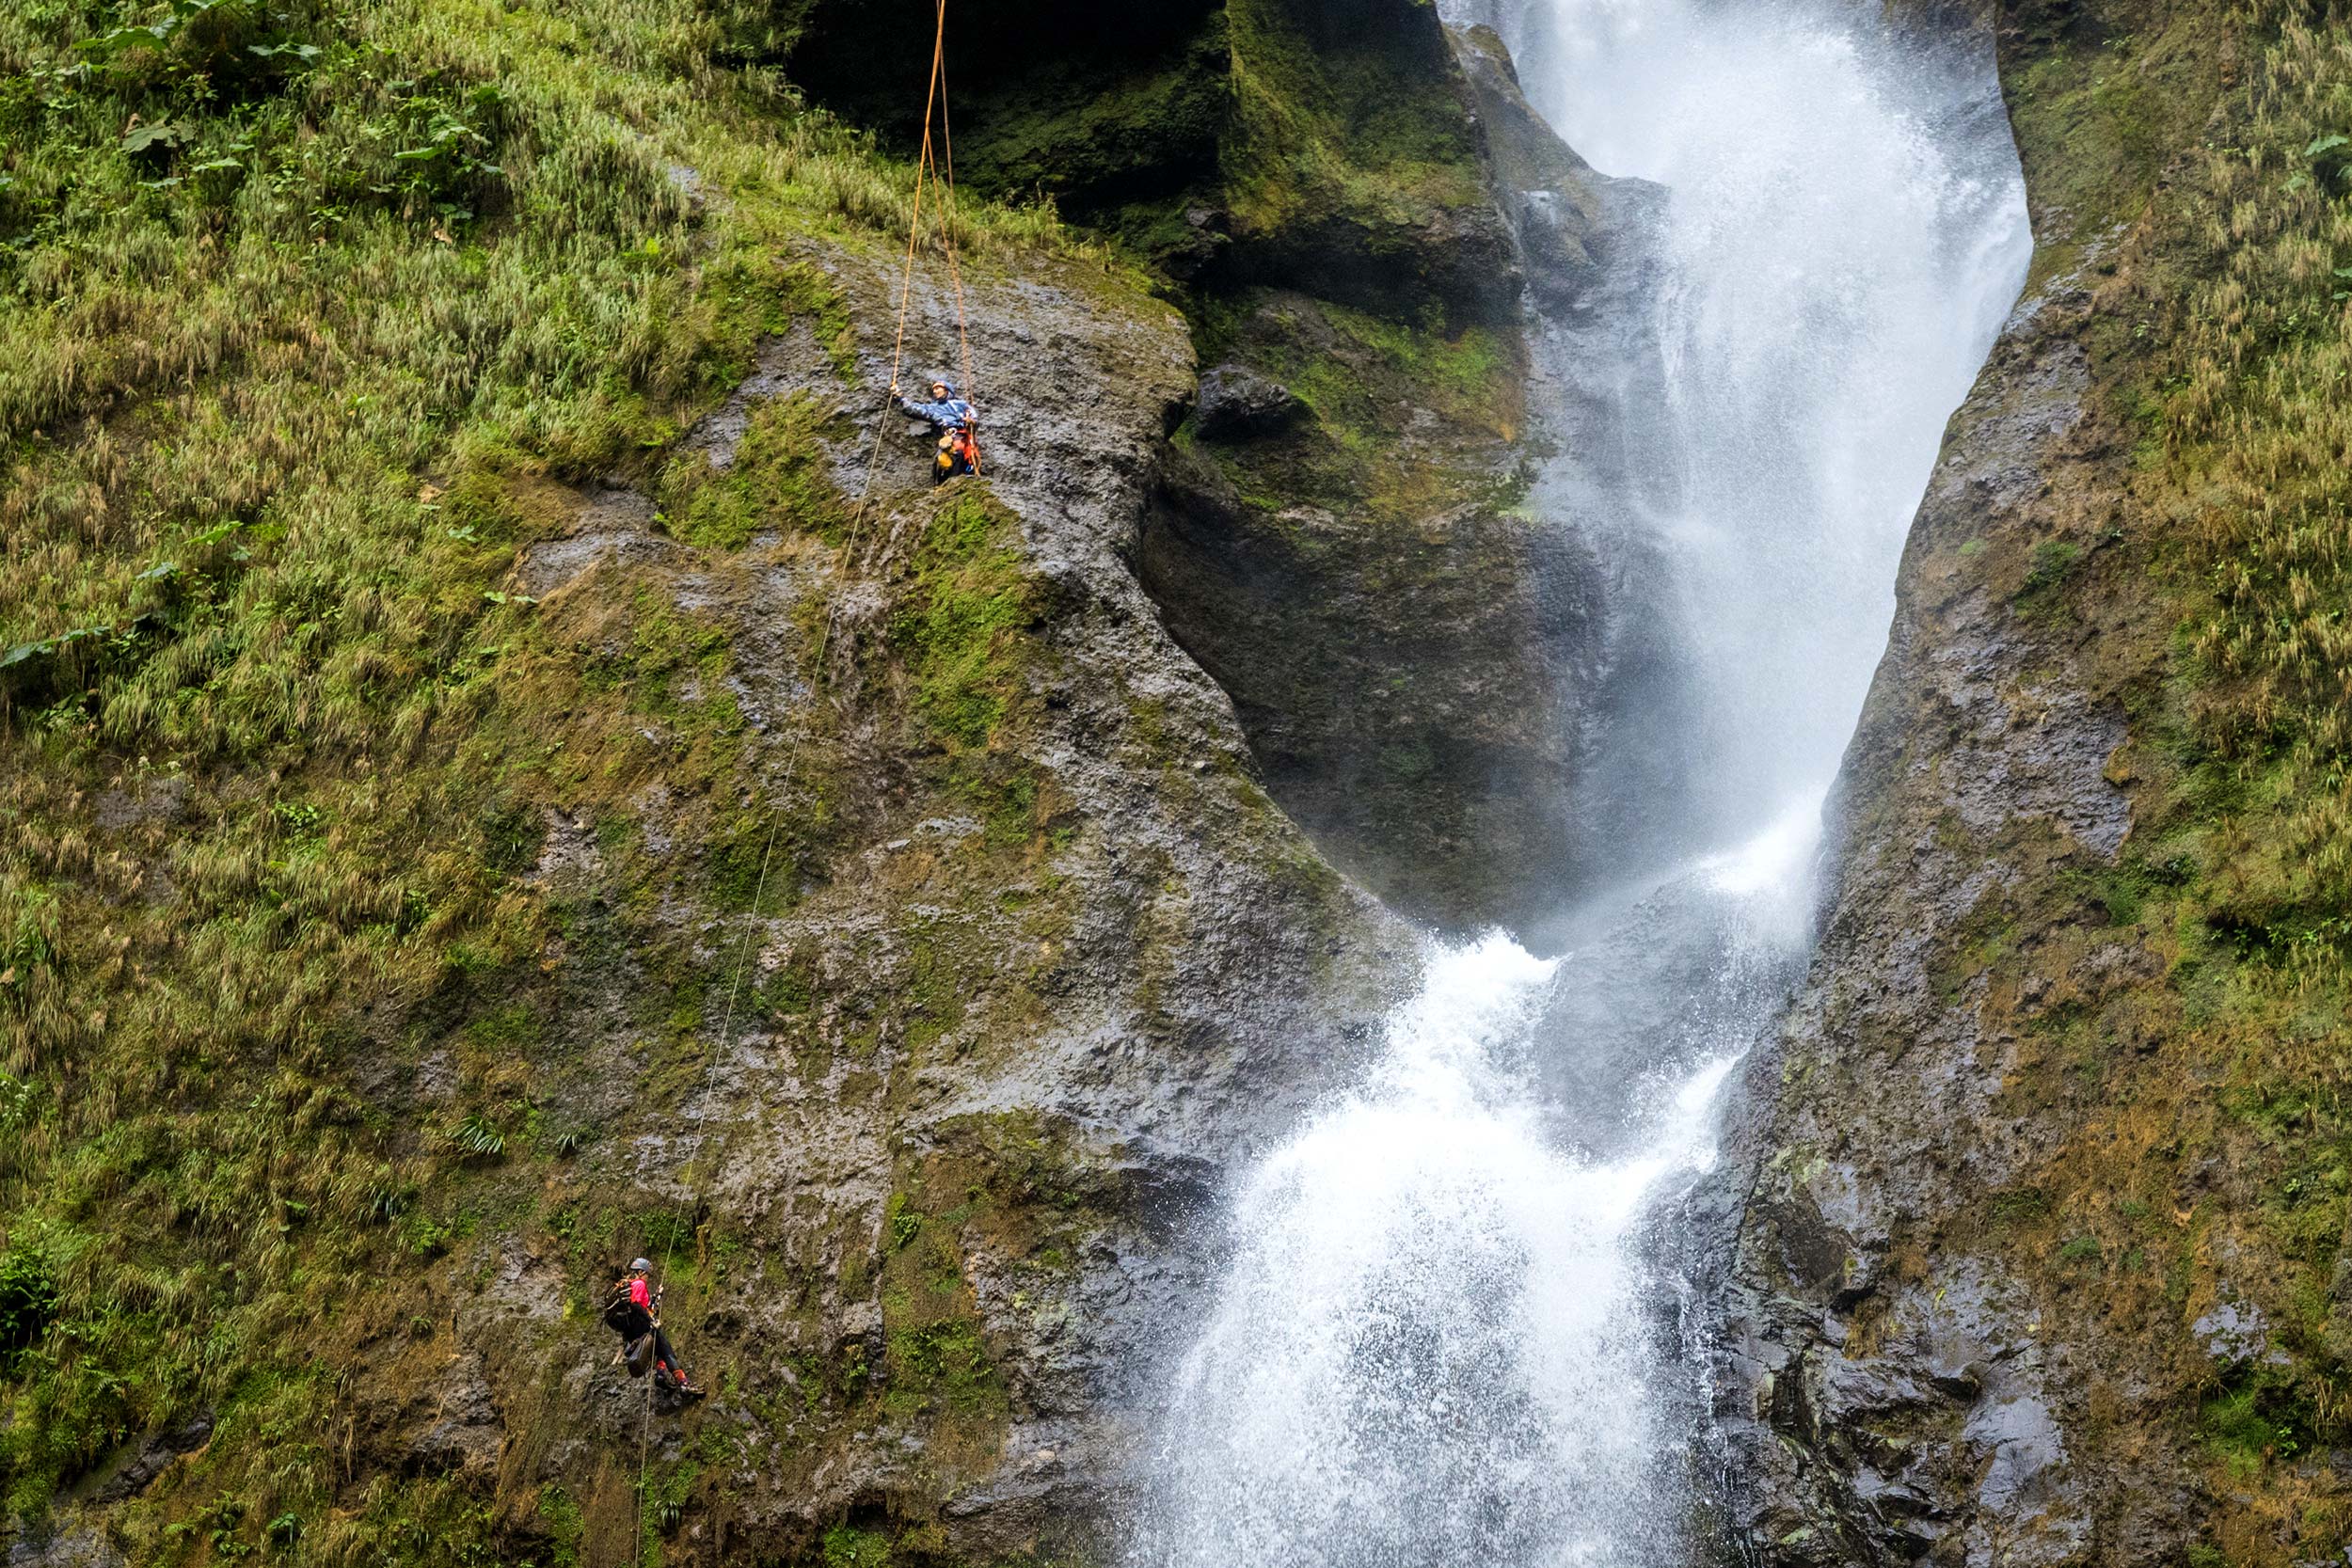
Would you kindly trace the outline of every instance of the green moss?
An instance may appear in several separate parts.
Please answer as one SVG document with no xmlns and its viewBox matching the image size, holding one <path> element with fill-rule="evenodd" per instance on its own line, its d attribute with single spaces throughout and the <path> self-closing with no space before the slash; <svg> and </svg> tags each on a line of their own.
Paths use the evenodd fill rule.
<svg viewBox="0 0 2352 1568">
<path fill-rule="evenodd" d="M 1331 257 L 1335 272 L 1356 261 L 1379 269 L 1414 254 L 1419 234 L 1456 209 L 1478 210 L 1486 200 L 1485 177 L 1473 132 L 1439 55 L 1426 58 L 1417 45 L 1437 39 L 1436 31 L 1365 29 L 1340 37 L 1310 38 L 1296 10 L 1276 0 L 1233 0 L 1226 7 L 1232 34 L 1235 128 L 1224 151 L 1227 196 L 1237 234 L 1263 244 L 1339 245 L 1355 253 Z M 1391 280 L 1412 294 L 1421 283 L 1407 261 Z"/>
<path fill-rule="evenodd" d="M 920 1233 L 924 1216 L 911 1206 L 908 1195 L 895 1192 L 886 1204 L 883 1230 L 886 1243 L 893 1251 L 900 1250 L 912 1243 Z"/>
<path fill-rule="evenodd" d="M 892 1544 L 888 1537 L 879 1532 L 859 1529 L 845 1525 L 835 1527 L 826 1532 L 822 1544 L 822 1559 L 825 1568 L 889 1568 L 893 1559 Z"/>
<path fill-rule="evenodd" d="M 1530 477 L 1507 445 L 1518 436 L 1522 371 L 1517 343 L 1486 326 L 1449 326 L 1434 309 L 1402 321 L 1296 294 L 1253 292 L 1203 315 L 1203 357 L 1234 357 L 1284 384 L 1313 415 L 1279 436 L 1232 445 L 1200 444 L 1245 500 L 1270 515 L 1304 504 L 1384 522 L 1414 522 L 1464 505 L 1506 515 L 1522 501 Z M 1408 451 L 1394 439 L 1401 409 L 1411 409 L 1428 427 Z"/>
<path fill-rule="evenodd" d="M 2039 248 L 2027 292 L 2053 272 L 2074 264 L 2082 243 L 2137 216 L 2168 160 L 2202 127 L 2213 101 L 2213 79 L 2204 52 L 2211 39 L 2203 16 L 2183 10 L 2144 33 L 2120 33 L 2101 38 L 2095 26 L 2051 39 L 2038 36 L 2039 28 L 2057 26 L 2037 17 L 2011 46 L 2031 52 L 2031 65 L 2004 76 L 2010 117 L 2039 207 L 2065 213 L 2069 233 L 2062 243 Z"/>
<path fill-rule="evenodd" d="M 920 1053 L 959 1027 L 965 1021 L 965 976 L 959 974 L 953 962 L 932 941 L 916 941 L 909 952 L 899 1002 L 904 1017 L 904 1036 L 908 1050 Z"/>
<path fill-rule="evenodd" d="M 699 1462 L 691 1460 L 681 1464 L 663 1466 L 644 1478 L 639 1507 L 640 1532 L 644 1542 L 643 1568 L 659 1568 L 663 1557 L 662 1539 L 677 1528 L 703 1467 Z"/>
<path fill-rule="evenodd" d="M 579 1568 L 585 1537 L 585 1519 L 580 1504 L 561 1486 L 551 1485 L 541 1489 L 536 1511 L 548 1532 L 550 1568 Z"/>
<path fill-rule="evenodd" d="M 799 903 L 804 865 L 811 860 L 809 824 L 780 803 L 760 811 L 745 811 L 720 827 L 708 847 L 708 888 L 714 906 L 729 912 L 769 914 L 786 913 Z"/>
<path fill-rule="evenodd" d="M 1342 306 L 1320 304 L 1311 307 L 1333 341 L 1318 353 L 1299 344 L 1277 352 L 1271 367 L 1348 446 L 1385 446 L 1393 435 L 1396 393 L 1402 389 L 1450 420 L 1474 427 L 1495 428 L 1509 424 L 1516 397 L 1515 366 L 1494 331 L 1474 325 L 1450 330 L 1435 317 L 1410 323 L 1384 319 Z"/>
<path fill-rule="evenodd" d="M 760 984 L 755 995 L 755 1005 L 773 1022 L 802 1017 L 810 1011 L 816 1000 L 816 976 L 813 959 L 806 954 L 796 951 L 788 959 Z"/>
<path fill-rule="evenodd" d="M 2052 1200 L 2045 1191 L 2033 1187 L 2015 1187 L 1994 1193 L 1987 1210 L 1993 1225 L 1998 1227 L 2012 1228 L 2036 1224 L 2052 1211 Z"/>
<path fill-rule="evenodd" d="M 681 540 L 703 546 L 739 548 L 760 531 L 814 533 L 836 545 L 847 531 L 848 508 L 834 483 L 821 434 L 829 415 L 808 393 L 796 393 L 757 403 L 752 410 L 744 436 L 726 469 L 714 471 L 708 455 L 698 450 L 685 451 L 671 462 L 661 485 L 667 526 Z"/>
<path fill-rule="evenodd" d="M 1199 235 L 1183 220 L 1182 208 L 1213 174 L 1233 105 L 1225 19 L 1214 10 L 1191 35 L 1151 58 L 1106 62 L 1077 54 L 1035 58 L 1017 93 L 999 93 L 963 117 L 979 128 L 958 137 L 959 174 L 976 188 L 1002 193 L 1048 192 L 1067 211 L 1116 231 L 1144 255 L 1164 255 L 1197 243 Z"/>
<path fill-rule="evenodd" d="M 887 1413 L 900 1419 L 944 1412 L 956 1417 L 1000 1420 L 1009 1409 L 1006 1390 L 977 1322 L 967 1319 L 953 1319 L 891 1333 L 887 1340 L 890 1379 L 882 1406 Z"/>
<path fill-rule="evenodd" d="M 2268 1368 L 2243 1376 L 2235 1386 L 2203 1402 L 2197 1419 L 2201 1435 L 2213 1453 L 2232 1473 L 2243 1479 L 2259 1474 L 2273 1463 L 2292 1460 L 2310 1441 L 2311 1412 L 2291 1374 Z"/>
<path fill-rule="evenodd" d="M 2021 598 L 2047 592 L 2060 583 L 2083 555 L 2080 546 L 2070 541 L 2051 539 L 2038 542 L 2031 552 L 2029 569 L 2020 590 Z"/>
<path fill-rule="evenodd" d="M 1020 675 L 1031 651 L 1023 632 L 1040 613 L 1041 597 L 1021 553 L 1006 540 L 1015 519 L 982 489 L 960 486 L 934 508 L 918 545 L 911 587 L 891 625 L 891 638 L 914 674 L 915 711 L 929 732 L 956 749 L 985 747 L 1020 693 Z"/>
</svg>

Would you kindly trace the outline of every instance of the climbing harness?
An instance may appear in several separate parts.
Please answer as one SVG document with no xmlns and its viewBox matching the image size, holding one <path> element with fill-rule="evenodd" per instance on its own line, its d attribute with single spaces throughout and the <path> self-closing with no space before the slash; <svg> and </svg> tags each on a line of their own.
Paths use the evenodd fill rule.
<svg viewBox="0 0 2352 1568">
<path fill-rule="evenodd" d="M 978 448 L 971 425 L 952 427 L 939 437 L 932 479 L 934 485 L 961 475 L 977 473 L 979 461 Z"/>
<path fill-rule="evenodd" d="M 899 295 L 889 385 L 895 390 L 903 366 L 915 264 L 922 239 L 926 189 L 937 190 L 932 211 L 940 247 L 946 257 L 956 305 L 962 388 L 975 386 L 964 290 L 956 238 L 952 144 L 947 107 L 945 36 L 947 0 L 936 0 L 934 51 L 910 216 L 910 232 Z M 703 1069 L 702 1084 L 731 1049 L 733 1028 L 784 814 L 780 805 L 770 810 L 770 824 L 751 906 L 728 992 L 719 1047 Z M 879 421 L 861 492 L 839 550 L 836 566 L 847 568 L 864 533 L 887 427 Z M 644 1562 L 646 1483 L 655 1377 L 648 1375 L 642 1417 L 635 1549 L 631 1562 Z M 835 594 L 828 606 L 815 647 L 815 662 L 821 670 L 836 626 L 841 595 Z M 975 475 L 979 471 L 979 451 L 974 427 L 969 421 L 949 435 L 958 438 L 960 455 Z M 789 751 L 778 798 L 789 795 L 804 748 L 798 742 Z M 664 1247 L 662 1272 L 666 1280 L 678 1238 L 675 1226 Z M 654 1334 L 644 1335 L 645 1358 L 651 1362 Z M 689 1184 L 700 1211 L 700 1180 Z"/>
</svg>

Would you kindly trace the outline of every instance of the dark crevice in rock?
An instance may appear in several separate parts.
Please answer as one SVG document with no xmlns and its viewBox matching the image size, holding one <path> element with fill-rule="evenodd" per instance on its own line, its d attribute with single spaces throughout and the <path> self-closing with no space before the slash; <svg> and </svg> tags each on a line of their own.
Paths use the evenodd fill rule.
<svg viewBox="0 0 2352 1568">
<path fill-rule="evenodd" d="M 1660 359 L 1645 325 L 1656 189 L 1596 175 L 1526 103 L 1497 37 L 1459 34 L 1445 76 L 1476 131 L 1483 207 L 1500 226 L 1512 263 L 1494 282 L 1513 302 L 1508 329 L 1416 330 L 1364 321 L 1330 302 L 1326 279 L 1305 267 L 1226 297 L 1208 314 L 1201 410 L 1166 472 L 1144 534 L 1139 571 L 1179 641 L 1232 694 L 1273 793 L 1341 864 L 1405 913 L 1454 931 L 1502 925 L 1539 947 L 1558 943 L 1566 910 L 1600 880 L 1645 863 L 1642 827 L 1683 777 L 1680 666 L 1664 601 L 1664 570 L 1623 515 L 1650 499 L 1629 412 L 1655 405 Z"/>
<path fill-rule="evenodd" d="M 1093 218 L 1111 207 L 1160 201 L 1212 176 L 1231 103 L 1227 42 L 1221 0 L 1180 0 L 1147 8 L 1109 8 L 1089 0 L 1009 0 L 984 8 L 949 8 L 946 36 L 958 178 L 978 193 L 1012 197 L 1051 194 L 1073 215 Z M 920 143 L 933 36 L 929 7 L 876 6 L 862 0 L 816 0 L 803 8 L 803 29 L 787 58 L 788 74 L 811 100 L 880 135 L 885 146 L 911 156 Z"/>
<path fill-rule="evenodd" d="M 1143 579 L 1179 640 L 1232 696 L 1272 794 L 1335 860 L 1398 909 L 1445 927 L 1526 926 L 1545 914 L 1549 886 L 1578 859 L 1574 819 L 1563 785 L 1575 762 L 1564 711 L 1600 618 L 1591 562 L 1565 534 L 1475 507 L 1428 519 L 1409 531 L 1301 508 L 1287 515 L 1254 509 L 1206 458 L 1179 455 L 1147 523 L 1140 564 Z"/>
</svg>

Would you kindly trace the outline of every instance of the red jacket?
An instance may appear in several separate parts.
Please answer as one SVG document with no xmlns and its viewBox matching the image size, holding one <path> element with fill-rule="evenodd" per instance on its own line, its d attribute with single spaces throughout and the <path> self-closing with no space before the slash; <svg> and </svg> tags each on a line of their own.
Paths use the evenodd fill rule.
<svg viewBox="0 0 2352 1568">
<path fill-rule="evenodd" d="M 640 1277 L 628 1279 L 629 1298 L 632 1303 L 650 1311 L 652 1303 L 649 1284 L 646 1279 Z"/>
</svg>

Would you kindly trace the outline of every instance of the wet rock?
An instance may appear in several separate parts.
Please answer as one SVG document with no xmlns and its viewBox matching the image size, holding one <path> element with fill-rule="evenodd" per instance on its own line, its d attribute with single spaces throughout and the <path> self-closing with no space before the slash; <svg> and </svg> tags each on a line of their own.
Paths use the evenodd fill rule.
<svg viewBox="0 0 2352 1568">
<path fill-rule="evenodd" d="M 425 1471 L 469 1472 L 483 1476 L 495 1470 L 505 1436 L 484 1359 L 479 1354 L 469 1354 L 440 1371 L 426 1387 L 416 1391 L 416 1402 L 425 1418 L 407 1441 L 405 1457 L 411 1467 Z"/>
<path fill-rule="evenodd" d="M 171 822 L 183 813 L 188 791 L 187 780 L 174 774 L 131 782 L 103 792 L 93 803 L 95 820 L 102 829 L 113 832 L 151 822 Z"/>
<path fill-rule="evenodd" d="M 1274 434 L 1303 416 L 1306 408 L 1287 388 L 1243 367 L 1228 363 L 1202 376 L 1193 426 L 1203 438 L 1217 439 Z"/>
<path fill-rule="evenodd" d="M 91 1501 L 102 1504 L 119 1502 L 140 1494 L 174 1461 L 203 1447 L 212 1433 L 215 1419 L 210 1412 L 199 1412 L 170 1431 L 154 1434 L 142 1442 L 133 1456 L 90 1493 Z"/>
<path fill-rule="evenodd" d="M 1546 306 L 1577 313 L 1601 304 L 1603 256 L 1623 244 L 1606 209 L 1608 192 L 1634 190 L 1637 182 L 1611 181 L 1599 175 L 1551 131 L 1527 101 L 1506 45 L 1491 28 L 1479 26 L 1453 34 L 1456 55 L 1477 105 L 1517 248 L 1533 288 Z"/>
<path fill-rule="evenodd" d="M 539 599 L 553 595 L 602 563 L 625 570 L 673 562 L 678 558 L 678 546 L 655 531 L 651 499 L 634 490 L 606 486 L 583 495 L 577 526 L 563 537 L 534 545 L 521 559 L 515 578 L 522 591 Z"/>
<path fill-rule="evenodd" d="M 1607 820 L 1587 800 L 1655 800 L 1685 771 L 1670 745 L 1673 673 L 1658 641 L 1668 622 L 1649 597 L 1664 576 L 1605 525 L 1652 476 L 1633 471 L 1620 409 L 1646 404 L 1617 390 L 1654 380 L 1660 356 L 1635 299 L 1648 277 L 1653 190 L 1596 176 L 1527 108 L 1490 34 L 1483 46 L 1454 38 L 1462 93 L 1474 111 L 1491 190 L 1540 189 L 1549 227 L 1502 222 L 1517 261 L 1479 283 L 1488 296 L 1470 310 L 1511 356 L 1514 390 L 1488 418 L 1469 418 L 1410 364 L 1354 339 L 1324 257 L 1296 254 L 1279 266 L 1260 245 L 1248 311 L 1231 337 L 1237 363 L 1319 365 L 1324 390 L 1284 420 L 1239 423 L 1222 365 L 1204 385 L 1196 428 L 1217 441 L 1168 463 L 1142 540 L 1141 574 L 1177 639 L 1231 693 L 1271 791 L 1339 864 L 1409 915 L 1453 929 L 1504 924 L 1542 947 L 1560 945 L 1563 890 L 1590 884 L 1619 858 L 1638 855 L 1655 811 Z M 1401 469 L 1421 474 L 1407 496 L 1377 476 Z M 1453 255 L 1454 240 L 1420 234 L 1409 245 Z M 1546 280 L 1530 302 L 1518 293 L 1523 276 Z"/>
<path fill-rule="evenodd" d="M 1341 864 L 1404 910 L 1447 926 L 1529 922 L 1572 852 L 1569 807 L 1558 785 L 1574 765 L 1565 687 L 1596 612 L 1584 599 L 1543 597 L 1540 584 L 1576 570 L 1549 561 L 1562 542 L 1514 520 L 1461 510 L 1409 531 L 1328 515 L 1309 526 L 1254 509 L 1208 464 L 1177 464 L 1145 536 L 1144 573 L 1175 633 L 1232 694 L 1270 789 Z"/>
<path fill-rule="evenodd" d="M 2226 1370 L 2233 1370 L 2269 1357 L 2269 1331 L 2266 1317 L 2252 1304 L 2227 1300 L 2192 1323 L 2191 1333 L 2206 1357 Z"/>
<path fill-rule="evenodd" d="M 6 1568 L 123 1568 L 126 1560 L 119 1549 L 95 1528 L 86 1527 L 51 1534 L 26 1530 L 8 1542 Z"/>
<path fill-rule="evenodd" d="M 1724 1176 L 1738 1194 L 1704 1206 L 1726 1262 L 1709 1288 L 1731 1350 L 1717 1355 L 1719 1436 L 1739 1483 L 1731 1512 L 1759 1561 L 1775 1568 L 1824 1561 L 1816 1544 L 1788 1545 L 1779 1524 L 1793 1513 L 1844 1543 L 1838 1563 L 2169 1565 L 2199 1528 L 2193 1465 L 2160 1444 L 2111 1437 L 2169 1420 L 2170 1391 L 2113 1320 L 2075 1309 L 2081 1287 L 2010 1245 L 2005 1227 L 2043 1214 L 2037 1174 L 2075 1131 L 2080 1108 L 2018 1095 L 2022 1023 L 2064 1005 L 2092 1012 L 2152 974 L 2151 957 L 2128 940 L 2075 942 L 2064 962 L 2029 963 L 1999 991 L 1969 933 L 2010 918 L 2013 894 L 2106 871 L 2126 852 L 2134 819 L 2117 760 L 2130 735 L 2126 714 L 2085 634 L 2033 613 L 2022 565 L 1997 576 L 1985 559 L 2022 562 L 2101 495 L 2112 445 L 2090 413 L 2092 296 L 2082 279 L 2060 275 L 2017 307 L 1949 431 L 1905 552 L 1889 642 L 1831 803 L 1832 878 L 1812 969 L 1776 1037 L 1744 1069 Z M 2208 1356 L 2233 1367 L 2263 1354 L 2260 1318 L 2221 1306 L 2198 1325 Z"/>
</svg>

